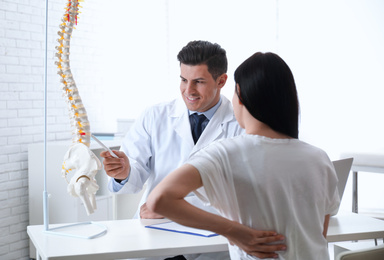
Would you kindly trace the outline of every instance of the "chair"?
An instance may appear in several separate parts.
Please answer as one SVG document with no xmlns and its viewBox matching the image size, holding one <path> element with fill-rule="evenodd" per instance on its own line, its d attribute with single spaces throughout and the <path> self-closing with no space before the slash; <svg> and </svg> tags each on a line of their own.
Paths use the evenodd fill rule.
<svg viewBox="0 0 384 260">
<path fill-rule="evenodd" d="M 345 251 L 340 253 L 336 256 L 335 260 L 383 260 L 384 258 L 384 244 L 381 244 L 381 245 L 358 250 Z"/>
</svg>

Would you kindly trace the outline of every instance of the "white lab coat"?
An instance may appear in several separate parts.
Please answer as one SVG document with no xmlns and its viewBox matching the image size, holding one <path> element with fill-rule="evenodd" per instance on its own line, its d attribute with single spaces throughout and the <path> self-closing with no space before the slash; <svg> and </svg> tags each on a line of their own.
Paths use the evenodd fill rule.
<svg viewBox="0 0 384 260">
<path fill-rule="evenodd" d="M 139 208 L 146 200 L 148 195 L 159 182 L 167 175 L 185 162 L 191 154 L 215 140 L 236 136 L 243 133 L 235 118 L 231 104 L 227 98 L 221 95 L 222 103 L 206 127 L 198 141 L 195 145 L 192 137 L 188 111 L 183 101 L 179 99 L 166 103 L 162 103 L 148 108 L 136 121 L 125 137 L 122 144 L 121 149 L 128 156 L 131 166 L 131 170 L 128 181 L 117 193 L 136 193 L 142 190 L 144 183 L 147 182 L 147 186 L 139 205 Z M 192 192 L 186 199 L 192 204 L 201 208 L 204 208 L 203 204 Z M 110 190 L 112 189 L 111 183 L 109 184 Z M 207 206 L 205 210 L 211 211 Z M 111 178 L 110 182 L 115 181 Z"/>
</svg>

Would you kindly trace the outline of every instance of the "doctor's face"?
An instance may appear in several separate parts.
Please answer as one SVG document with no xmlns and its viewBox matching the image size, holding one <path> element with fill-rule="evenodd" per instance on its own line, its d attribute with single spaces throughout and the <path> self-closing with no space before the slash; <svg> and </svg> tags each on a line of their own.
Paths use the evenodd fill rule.
<svg viewBox="0 0 384 260">
<path fill-rule="evenodd" d="M 180 89 L 183 99 L 188 109 L 194 111 L 203 112 L 208 110 L 214 106 L 220 99 L 220 89 L 224 86 L 227 79 L 227 75 L 223 74 L 215 80 L 213 79 L 212 75 L 208 72 L 208 68 L 206 64 L 191 66 L 193 65 L 186 65 L 181 63 L 180 67 L 181 71 L 180 79 L 181 77 Z"/>
</svg>

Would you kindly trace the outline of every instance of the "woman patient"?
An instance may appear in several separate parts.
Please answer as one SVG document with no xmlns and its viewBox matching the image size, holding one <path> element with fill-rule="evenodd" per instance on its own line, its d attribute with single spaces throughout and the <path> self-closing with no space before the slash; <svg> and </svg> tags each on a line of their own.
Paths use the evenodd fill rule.
<svg viewBox="0 0 384 260">
<path fill-rule="evenodd" d="M 329 259 L 326 237 L 330 213 L 339 205 L 339 196 L 337 190 L 337 179 L 332 162 L 324 151 L 298 139 L 299 104 L 293 75 L 287 64 L 276 54 L 258 52 L 243 62 L 235 71 L 235 92 L 232 100 L 236 119 L 246 131 L 244 135 L 217 141 L 191 156 L 187 163 L 170 174 L 153 190 L 148 199 L 147 204 L 150 209 L 182 225 L 213 231 L 228 238 L 231 259 L 256 259 L 265 257 L 284 259 Z M 274 230 L 285 235 L 287 249 L 273 254 L 262 254 L 254 253 L 253 245 L 257 237 L 252 230 Z M 220 212 L 221 216 L 203 211 L 187 203 L 183 198 L 193 190 L 203 201 L 210 204 Z"/>
</svg>

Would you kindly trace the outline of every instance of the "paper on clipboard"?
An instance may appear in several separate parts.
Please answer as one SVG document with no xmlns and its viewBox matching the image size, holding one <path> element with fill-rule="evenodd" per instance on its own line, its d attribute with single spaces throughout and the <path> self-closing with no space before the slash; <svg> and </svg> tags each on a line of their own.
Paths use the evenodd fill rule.
<svg viewBox="0 0 384 260">
<path fill-rule="evenodd" d="M 144 227 L 149 228 L 167 231 L 180 233 L 198 236 L 209 237 L 217 236 L 218 234 L 215 233 L 210 231 L 199 229 L 184 226 L 172 221 L 168 222 L 167 222 L 149 225 L 148 225 Z"/>
</svg>

